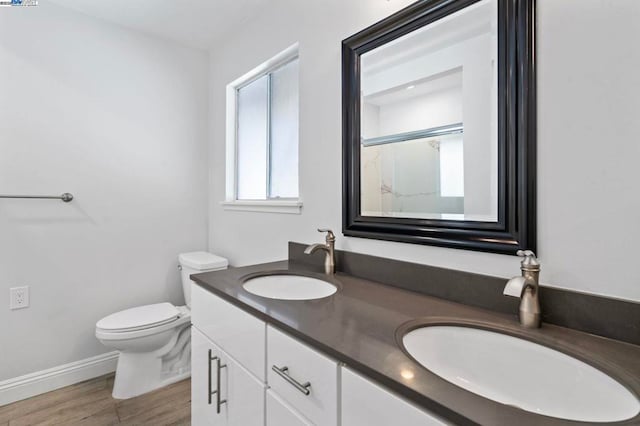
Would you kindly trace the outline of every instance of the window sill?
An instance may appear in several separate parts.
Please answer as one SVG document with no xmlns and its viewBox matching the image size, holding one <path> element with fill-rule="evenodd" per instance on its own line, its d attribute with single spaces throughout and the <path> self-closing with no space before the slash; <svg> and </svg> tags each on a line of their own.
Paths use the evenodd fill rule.
<svg viewBox="0 0 640 426">
<path fill-rule="evenodd" d="M 270 200 L 240 201 L 236 200 L 237 201 L 223 201 L 221 204 L 225 210 L 236 211 L 262 212 L 267 213 L 296 214 L 301 214 L 302 205 L 302 201 L 292 200 L 284 201 Z"/>
</svg>

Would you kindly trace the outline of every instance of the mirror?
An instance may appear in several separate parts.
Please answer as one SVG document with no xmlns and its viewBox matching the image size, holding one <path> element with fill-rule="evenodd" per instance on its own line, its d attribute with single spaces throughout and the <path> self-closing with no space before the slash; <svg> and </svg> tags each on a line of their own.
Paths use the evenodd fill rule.
<svg viewBox="0 0 640 426">
<path fill-rule="evenodd" d="M 344 235 L 376 238 L 514 254 L 520 248 L 535 248 L 535 105 L 533 51 L 534 3 L 529 0 L 454 0 L 450 1 L 421 1 L 343 41 Z"/>
<path fill-rule="evenodd" d="M 361 195 L 362 215 L 436 219 L 497 221 L 497 75 L 496 71 L 497 45 L 497 0 L 483 0 L 435 22 L 361 55 L 361 124 Z"/>
</svg>

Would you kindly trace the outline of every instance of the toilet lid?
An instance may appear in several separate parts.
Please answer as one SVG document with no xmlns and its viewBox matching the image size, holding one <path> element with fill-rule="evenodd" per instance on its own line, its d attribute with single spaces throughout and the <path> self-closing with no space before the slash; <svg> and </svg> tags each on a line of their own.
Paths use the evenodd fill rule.
<svg viewBox="0 0 640 426">
<path fill-rule="evenodd" d="M 161 325 L 174 321 L 178 318 L 180 313 L 176 307 L 170 303 L 161 303 L 141 306 L 117 312 L 102 319 L 97 322 L 96 327 L 103 330 L 116 331 L 127 331 Z"/>
</svg>

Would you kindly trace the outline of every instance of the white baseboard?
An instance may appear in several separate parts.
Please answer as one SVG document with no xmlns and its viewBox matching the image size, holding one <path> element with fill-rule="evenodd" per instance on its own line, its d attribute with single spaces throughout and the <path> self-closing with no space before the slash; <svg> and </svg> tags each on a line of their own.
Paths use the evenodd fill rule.
<svg viewBox="0 0 640 426">
<path fill-rule="evenodd" d="M 41 394 L 86 380 L 104 375 L 115 371 L 119 352 L 115 351 L 78 361 L 10 379 L 0 382 L 0 406 Z"/>
</svg>

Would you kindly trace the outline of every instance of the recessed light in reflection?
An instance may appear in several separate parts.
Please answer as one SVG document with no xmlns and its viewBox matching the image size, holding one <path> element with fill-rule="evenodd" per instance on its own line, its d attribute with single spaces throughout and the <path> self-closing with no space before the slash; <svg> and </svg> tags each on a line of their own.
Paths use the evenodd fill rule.
<svg viewBox="0 0 640 426">
<path fill-rule="evenodd" d="M 405 379 L 410 380 L 414 378 L 414 373 L 410 370 L 402 370 L 401 372 L 401 376 Z"/>
<path fill-rule="evenodd" d="M 411 85 L 406 87 L 407 90 L 414 89 L 415 87 L 415 85 Z"/>
</svg>

